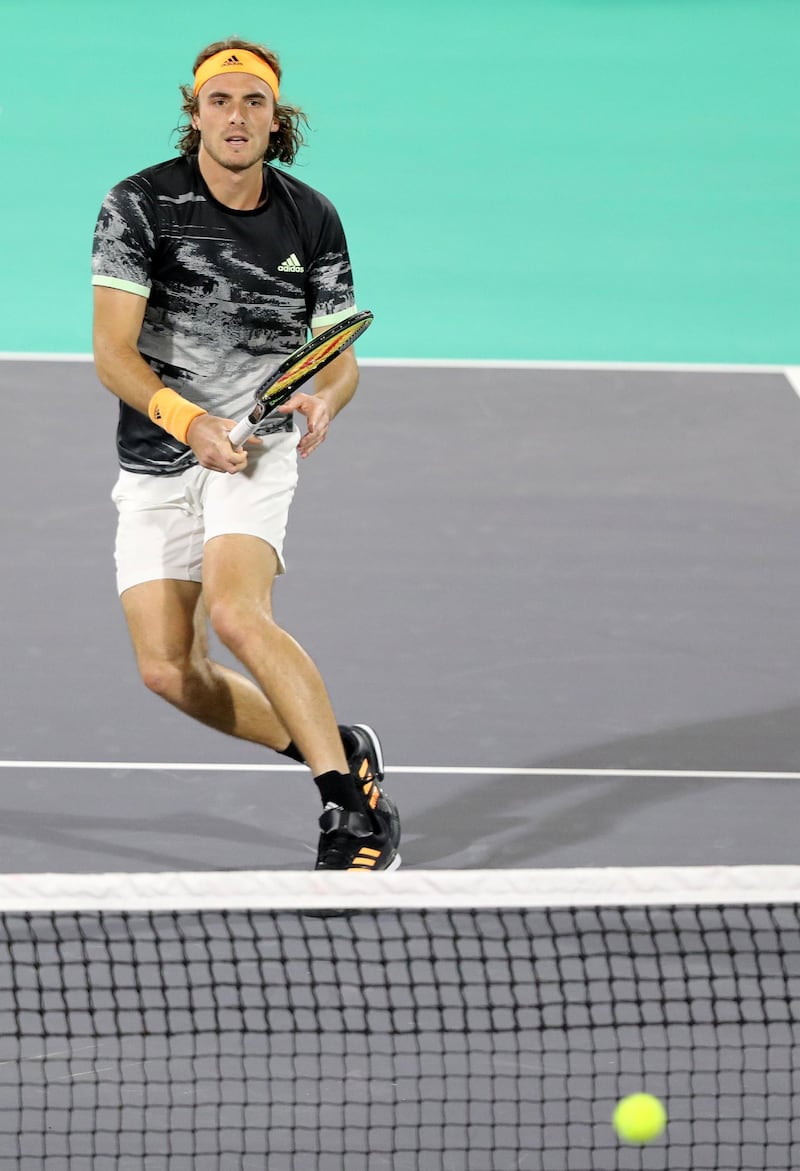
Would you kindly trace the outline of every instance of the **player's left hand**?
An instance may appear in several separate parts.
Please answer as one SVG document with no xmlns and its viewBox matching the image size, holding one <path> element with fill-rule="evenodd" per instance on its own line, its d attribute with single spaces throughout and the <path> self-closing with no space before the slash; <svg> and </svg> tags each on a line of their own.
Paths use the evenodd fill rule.
<svg viewBox="0 0 800 1171">
<path fill-rule="evenodd" d="M 331 414 L 325 399 L 318 396 L 297 392 L 277 410 L 286 414 L 296 411 L 306 418 L 306 432 L 298 444 L 297 450 L 302 458 L 307 458 L 325 439 L 331 420 Z"/>
</svg>

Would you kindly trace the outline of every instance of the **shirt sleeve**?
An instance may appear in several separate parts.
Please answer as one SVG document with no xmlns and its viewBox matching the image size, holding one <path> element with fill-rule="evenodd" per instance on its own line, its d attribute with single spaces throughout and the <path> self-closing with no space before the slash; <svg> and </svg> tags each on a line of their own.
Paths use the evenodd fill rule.
<svg viewBox="0 0 800 1171">
<path fill-rule="evenodd" d="M 306 297 L 308 318 L 311 328 L 325 328 L 335 324 L 354 311 L 356 307 L 351 266 L 345 234 L 338 213 L 328 201 L 324 200 L 322 204 L 322 214 L 307 276 Z"/>
<path fill-rule="evenodd" d="M 103 203 L 95 227 L 92 257 L 92 284 L 121 289 L 146 298 L 150 295 L 152 265 L 158 238 L 157 222 L 152 201 L 144 190 L 134 180 L 125 180 L 110 191 Z"/>
</svg>

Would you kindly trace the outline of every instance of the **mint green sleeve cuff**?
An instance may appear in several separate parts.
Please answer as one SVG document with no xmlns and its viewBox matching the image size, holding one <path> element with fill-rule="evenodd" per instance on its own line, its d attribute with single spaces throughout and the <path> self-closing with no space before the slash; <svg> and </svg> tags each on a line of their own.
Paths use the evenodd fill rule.
<svg viewBox="0 0 800 1171">
<path fill-rule="evenodd" d="M 133 282 L 107 276 L 97 274 L 92 276 L 92 285 L 113 288 L 132 293 L 145 298 L 149 298 L 150 290 L 148 287 Z"/>
<path fill-rule="evenodd" d="M 311 328 L 328 328 L 339 323 L 357 311 L 357 307 L 354 305 L 336 313 L 323 316 L 316 316 L 311 319 Z"/>
</svg>

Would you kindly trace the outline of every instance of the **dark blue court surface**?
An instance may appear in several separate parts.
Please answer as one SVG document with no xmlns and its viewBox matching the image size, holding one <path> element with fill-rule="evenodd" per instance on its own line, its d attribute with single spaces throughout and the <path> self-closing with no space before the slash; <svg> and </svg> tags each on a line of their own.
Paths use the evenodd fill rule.
<svg viewBox="0 0 800 1171">
<path fill-rule="evenodd" d="M 335 423 L 326 446 L 305 463 L 287 540 L 288 575 L 276 586 L 276 616 L 308 649 L 323 670 L 340 721 L 369 721 L 383 736 L 390 787 L 404 814 L 404 863 L 424 868 L 796 862 L 796 789 L 800 775 L 800 679 L 796 646 L 800 620 L 800 402 L 780 373 L 366 368 L 355 403 Z M 285 768 L 283 759 L 196 726 L 146 691 L 138 680 L 116 594 L 112 561 L 115 404 L 84 362 L 0 362 L 0 388 L 14 434 L 4 457 L 0 626 L 6 668 L 0 708 L 4 732 L 0 792 L 3 870 L 66 871 L 312 866 L 317 799 L 303 770 Z"/>
</svg>

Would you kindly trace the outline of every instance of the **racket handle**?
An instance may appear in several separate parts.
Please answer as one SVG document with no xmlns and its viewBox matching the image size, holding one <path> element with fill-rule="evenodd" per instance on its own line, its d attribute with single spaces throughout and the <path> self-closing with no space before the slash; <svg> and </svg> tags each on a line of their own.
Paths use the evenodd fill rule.
<svg viewBox="0 0 800 1171">
<path fill-rule="evenodd" d="M 244 442 L 248 438 L 254 433 L 259 423 L 251 423 L 249 416 L 238 422 L 229 433 L 229 440 L 234 448 L 240 447 Z"/>
</svg>

